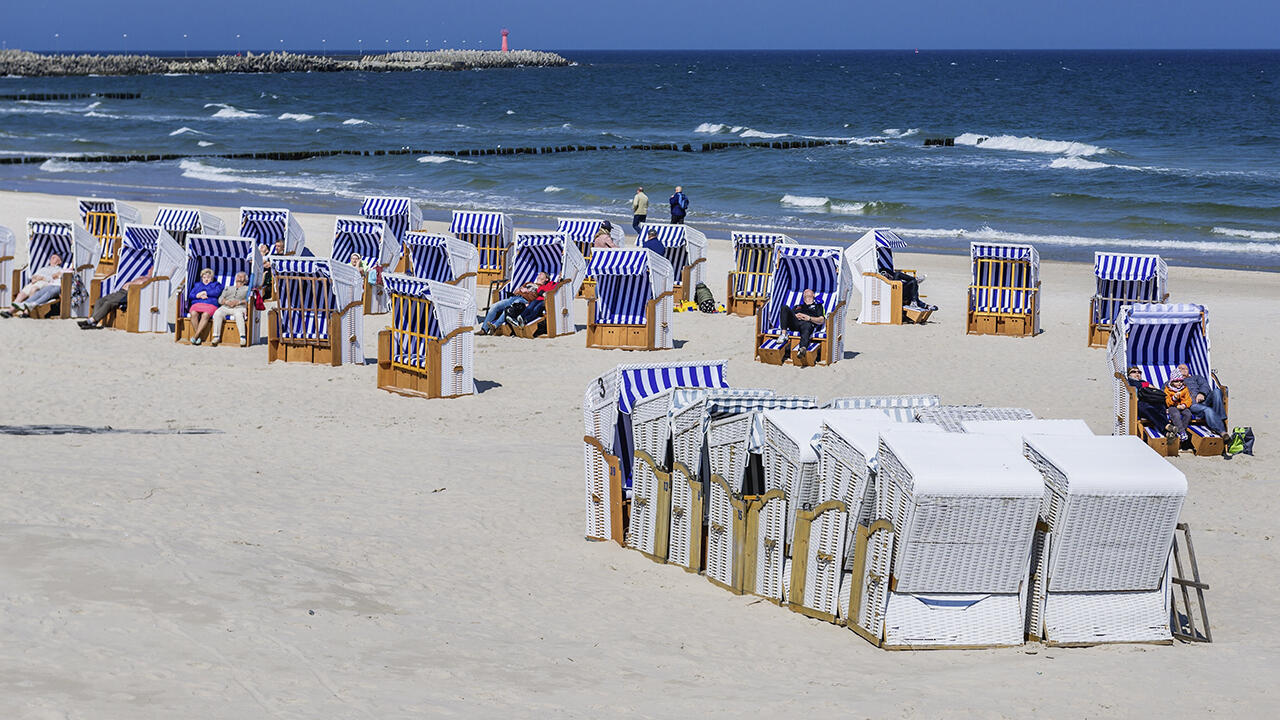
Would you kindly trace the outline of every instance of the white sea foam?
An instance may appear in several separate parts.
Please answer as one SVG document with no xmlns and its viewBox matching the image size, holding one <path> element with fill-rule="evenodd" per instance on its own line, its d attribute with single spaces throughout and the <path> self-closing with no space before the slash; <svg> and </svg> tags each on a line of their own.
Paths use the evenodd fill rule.
<svg viewBox="0 0 1280 720">
<path fill-rule="evenodd" d="M 203 140 L 199 140 L 197 144 L 201 147 L 208 147 L 213 145 L 214 143 L 207 141 Z"/>
<path fill-rule="evenodd" d="M 264 114 L 246 111 L 238 109 L 231 105 L 220 103 L 208 103 L 203 106 L 206 108 L 215 107 L 220 108 L 211 116 L 215 118 L 230 119 L 257 118 L 267 117 Z"/>
<path fill-rule="evenodd" d="M 787 194 L 780 199 L 781 204 L 785 206 L 810 209 L 821 208 L 825 209 L 830 202 L 830 198 L 826 197 L 803 196 Z"/>
<path fill-rule="evenodd" d="M 725 124 L 711 123 L 700 123 L 693 132 L 703 134 L 735 134 L 747 129 L 742 126 L 730 126 Z"/>
<path fill-rule="evenodd" d="M 1051 168 L 1063 169 L 1092 170 L 1113 167 L 1117 167 L 1109 164 L 1085 159 L 1078 156 L 1067 156 L 1053 159 L 1050 164 Z"/>
<path fill-rule="evenodd" d="M 84 108 L 85 111 L 93 110 L 101 106 L 101 101 L 95 101 Z"/>
<path fill-rule="evenodd" d="M 865 214 L 869 208 L 875 205 L 875 203 L 853 202 L 832 202 L 829 206 L 830 212 L 834 214 L 853 215 L 861 215 Z"/>
<path fill-rule="evenodd" d="M 122 116 L 106 113 L 101 113 L 94 111 L 90 111 L 83 114 L 84 117 L 102 118 L 111 119 L 122 119 Z"/>
<path fill-rule="evenodd" d="M 889 128 L 882 131 L 883 134 L 891 138 L 903 138 L 912 136 L 918 134 L 919 130 L 918 128 L 910 128 L 906 130 L 902 130 L 897 128 Z"/>
<path fill-rule="evenodd" d="M 970 133 L 963 133 L 955 138 L 955 143 L 987 149 L 1056 154 L 1072 156 L 1090 156 L 1110 152 L 1105 148 L 1085 143 L 1070 141 L 1048 140 L 1032 137 L 1021 137 L 1008 135 L 986 136 Z"/>
<path fill-rule="evenodd" d="M 369 121 L 361 119 L 355 118 L 350 118 L 342 122 L 343 125 L 358 125 L 371 124 Z"/>
<path fill-rule="evenodd" d="M 41 171 L 53 173 L 69 172 L 88 173 L 109 172 L 111 168 L 102 163 L 88 163 L 72 162 L 68 160 L 55 158 L 44 161 L 39 167 Z"/>
<path fill-rule="evenodd" d="M 169 136 L 176 136 L 186 134 L 192 134 L 203 135 L 208 134 L 189 127 L 184 126 L 169 133 Z"/>
<path fill-rule="evenodd" d="M 515 113 L 515 111 L 508 109 L 505 114 L 508 115 L 514 115 Z"/>
<path fill-rule="evenodd" d="M 554 185 L 547 185 L 543 190 L 544 193 L 554 193 L 561 192 L 565 189 Z"/>
<path fill-rule="evenodd" d="M 431 164 L 441 164 L 451 162 L 455 162 L 465 164 L 476 164 L 476 161 L 446 156 L 430 155 L 417 158 L 417 162 Z"/>
<path fill-rule="evenodd" d="M 739 137 L 748 138 L 757 138 L 770 139 L 784 137 L 788 136 L 788 133 L 769 133 L 748 128 L 741 133 Z"/>
<path fill-rule="evenodd" d="M 363 197 L 363 193 L 352 191 L 350 183 L 329 179 L 322 176 L 261 171 L 245 171 L 212 165 L 198 160 L 180 160 L 179 165 L 183 177 L 209 182 L 270 187 L 282 189 L 301 190 L 352 198 Z"/>
<path fill-rule="evenodd" d="M 808 213 L 828 213 L 842 215 L 862 215 L 879 204 L 875 202 L 865 202 L 834 200 L 827 197 L 803 196 L 786 194 L 781 198 L 780 203 L 784 206 Z"/>
<path fill-rule="evenodd" d="M 292 120 L 300 122 L 308 121 L 314 119 L 313 115 L 302 113 L 284 113 L 278 116 L 278 119 L 283 120 Z"/>
<path fill-rule="evenodd" d="M 1260 231 L 1217 226 L 1212 228 L 1212 233 L 1230 237 L 1236 237 L 1254 240 L 1280 240 L 1280 232 Z"/>
</svg>

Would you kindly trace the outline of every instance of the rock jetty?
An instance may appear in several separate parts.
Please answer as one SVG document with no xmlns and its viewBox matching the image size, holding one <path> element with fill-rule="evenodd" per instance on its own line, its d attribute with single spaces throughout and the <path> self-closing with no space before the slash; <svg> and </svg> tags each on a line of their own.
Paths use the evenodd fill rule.
<svg viewBox="0 0 1280 720">
<path fill-rule="evenodd" d="M 514 50 L 509 52 L 468 50 L 443 50 L 424 52 L 401 52 L 353 57 L 307 55 L 284 52 L 183 58 L 159 57 L 144 55 L 48 55 L 18 50 L 0 50 L 0 75 L 40 77 L 57 76 L 258 73 L 372 71 L 453 70 L 569 66 L 572 62 L 555 53 L 527 50 Z"/>
</svg>

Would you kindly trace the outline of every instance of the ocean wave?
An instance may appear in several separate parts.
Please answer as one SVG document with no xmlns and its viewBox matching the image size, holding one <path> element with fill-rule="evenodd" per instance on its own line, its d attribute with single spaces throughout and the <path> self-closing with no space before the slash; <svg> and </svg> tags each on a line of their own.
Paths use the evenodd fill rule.
<svg viewBox="0 0 1280 720">
<path fill-rule="evenodd" d="M 266 117 L 264 114 L 246 111 L 238 109 L 231 105 L 220 103 L 205 103 L 204 108 L 216 107 L 220 108 L 211 116 L 215 118 L 232 119 L 259 118 Z"/>
<path fill-rule="evenodd" d="M 787 133 L 772 133 L 760 131 L 748 128 L 741 133 L 739 137 L 746 138 L 753 138 L 770 139 L 786 137 L 790 134 Z"/>
<path fill-rule="evenodd" d="M 417 162 L 429 164 L 441 164 L 451 162 L 455 162 L 463 164 L 477 164 L 476 161 L 468 160 L 448 156 L 430 155 L 417 158 Z"/>
<path fill-rule="evenodd" d="M 352 185 L 347 182 L 329 179 L 321 176 L 277 173 L 268 173 L 264 171 L 245 171 L 213 165 L 197 160 L 181 160 L 178 165 L 183 177 L 208 182 L 260 186 L 288 190 L 300 190 L 352 198 L 364 197 L 363 193 L 352 190 Z"/>
<path fill-rule="evenodd" d="M 344 125 L 358 125 L 371 124 L 369 121 L 357 118 L 348 118 L 341 123 Z"/>
<path fill-rule="evenodd" d="M 213 145 L 215 143 L 203 140 L 197 142 L 198 146 L 203 147 L 208 147 Z"/>
<path fill-rule="evenodd" d="M 781 204 L 785 206 L 800 208 L 825 208 L 830 202 L 830 198 L 826 197 L 803 196 L 787 194 L 780 199 Z"/>
<path fill-rule="evenodd" d="M 73 162 L 68 160 L 56 158 L 52 158 L 43 162 L 39 167 L 41 171 L 53 173 L 69 172 L 86 173 L 110 172 L 111 168 L 106 166 L 102 163 L 89 163 Z"/>
<path fill-rule="evenodd" d="M 1055 158 L 1050 164 L 1050 168 L 1065 169 L 1089 170 L 1118 167 L 1107 163 L 1088 160 L 1078 156 L 1067 156 L 1069 157 Z"/>
<path fill-rule="evenodd" d="M 820 196 L 805 196 L 786 194 L 781 198 L 780 202 L 783 206 L 809 213 L 827 213 L 843 215 L 863 215 L 878 207 L 881 203 L 875 201 L 865 202 L 834 200 L 828 197 Z"/>
<path fill-rule="evenodd" d="M 1280 240 L 1280 232 L 1260 231 L 1241 229 L 1217 226 L 1212 228 L 1212 233 L 1230 237 L 1236 237 L 1254 240 Z"/>
<path fill-rule="evenodd" d="M 122 119 L 122 116 L 106 113 L 102 113 L 95 111 L 90 111 L 83 114 L 83 117 L 101 118 L 110 119 Z"/>
<path fill-rule="evenodd" d="M 554 185 L 547 185 L 543 190 L 544 193 L 552 193 L 561 192 L 565 189 Z"/>
<path fill-rule="evenodd" d="M 890 138 L 903 138 L 912 136 L 919 133 L 919 128 L 910 128 L 906 130 L 902 130 L 897 128 L 890 128 L 882 130 L 882 134 Z"/>
<path fill-rule="evenodd" d="M 169 133 L 169 136 L 176 136 L 186 134 L 192 134 L 203 135 L 208 134 L 189 127 L 184 126 Z"/>
<path fill-rule="evenodd" d="M 964 133 L 955 137 L 955 144 L 990 149 L 1039 153 L 1058 154 L 1072 156 L 1091 156 L 1110 152 L 1107 148 L 1080 142 L 1071 141 L 1049 140 L 1034 137 L 1005 135 L 985 136 L 972 133 Z"/>
<path fill-rule="evenodd" d="M 700 123 L 694 130 L 695 133 L 706 134 L 735 134 L 745 129 L 743 126 L 731 126 L 723 124 L 711 123 Z"/>
<path fill-rule="evenodd" d="M 300 122 L 308 121 L 314 119 L 314 115 L 303 113 L 283 113 L 276 119 L 283 120 L 292 120 Z"/>
<path fill-rule="evenodd" d="M 505 114 L 510 116 L 515 114 L 515 111 L 513 110 L 507 109 L 509 110 L 506 110 Z"/>
</svg>

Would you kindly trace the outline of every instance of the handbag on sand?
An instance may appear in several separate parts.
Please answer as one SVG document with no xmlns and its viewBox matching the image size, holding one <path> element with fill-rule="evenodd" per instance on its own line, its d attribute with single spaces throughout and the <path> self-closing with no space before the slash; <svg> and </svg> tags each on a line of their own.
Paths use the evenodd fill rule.
<svg viewBox="0 0 1280 720">
<path fill-rule="evenodd" d="M 265 303 L 262 296 L 261 289 L 255 288 L 253 292 L 253 296 L 252 298 L 255 309 L 259 311 L 265 310 Z"/>
<path fill-rule="evenodd" d="M 1251 427 L 1234 427 L 1229 437 L 1227 443 L 1225 452 L 1227 456 L 1242 453 L 1252 456 L 1255 437 Z"/>
</svg>

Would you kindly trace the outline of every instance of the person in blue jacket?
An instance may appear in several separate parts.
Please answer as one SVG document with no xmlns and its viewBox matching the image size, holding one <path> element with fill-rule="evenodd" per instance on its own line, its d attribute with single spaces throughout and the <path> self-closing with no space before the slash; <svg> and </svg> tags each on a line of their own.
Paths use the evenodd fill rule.
<svg viewBox="0 0 1280 720">
<path fill-rule="evenodd" d="M 222 283 L 218 281 L 212 269 L 206 268 L 201 271 L 199 281 L 192 284 L 188 293 L 189 309 L 189 316 L 193 324 L 191 344 L 200 345 L 204 341 L 200 337 L 204 330 L 210 323 L 213 315 L 219 309 L 218 300 L 224 288 Z"/>
<path fill-rule="evenodd" d="M 669 199 L 671 219 L 671 224 L 683 224 L 689 204 L 687 196 L 683 192 L 681 186 L 677 186 L 674 193 Z"/>
</svg>

